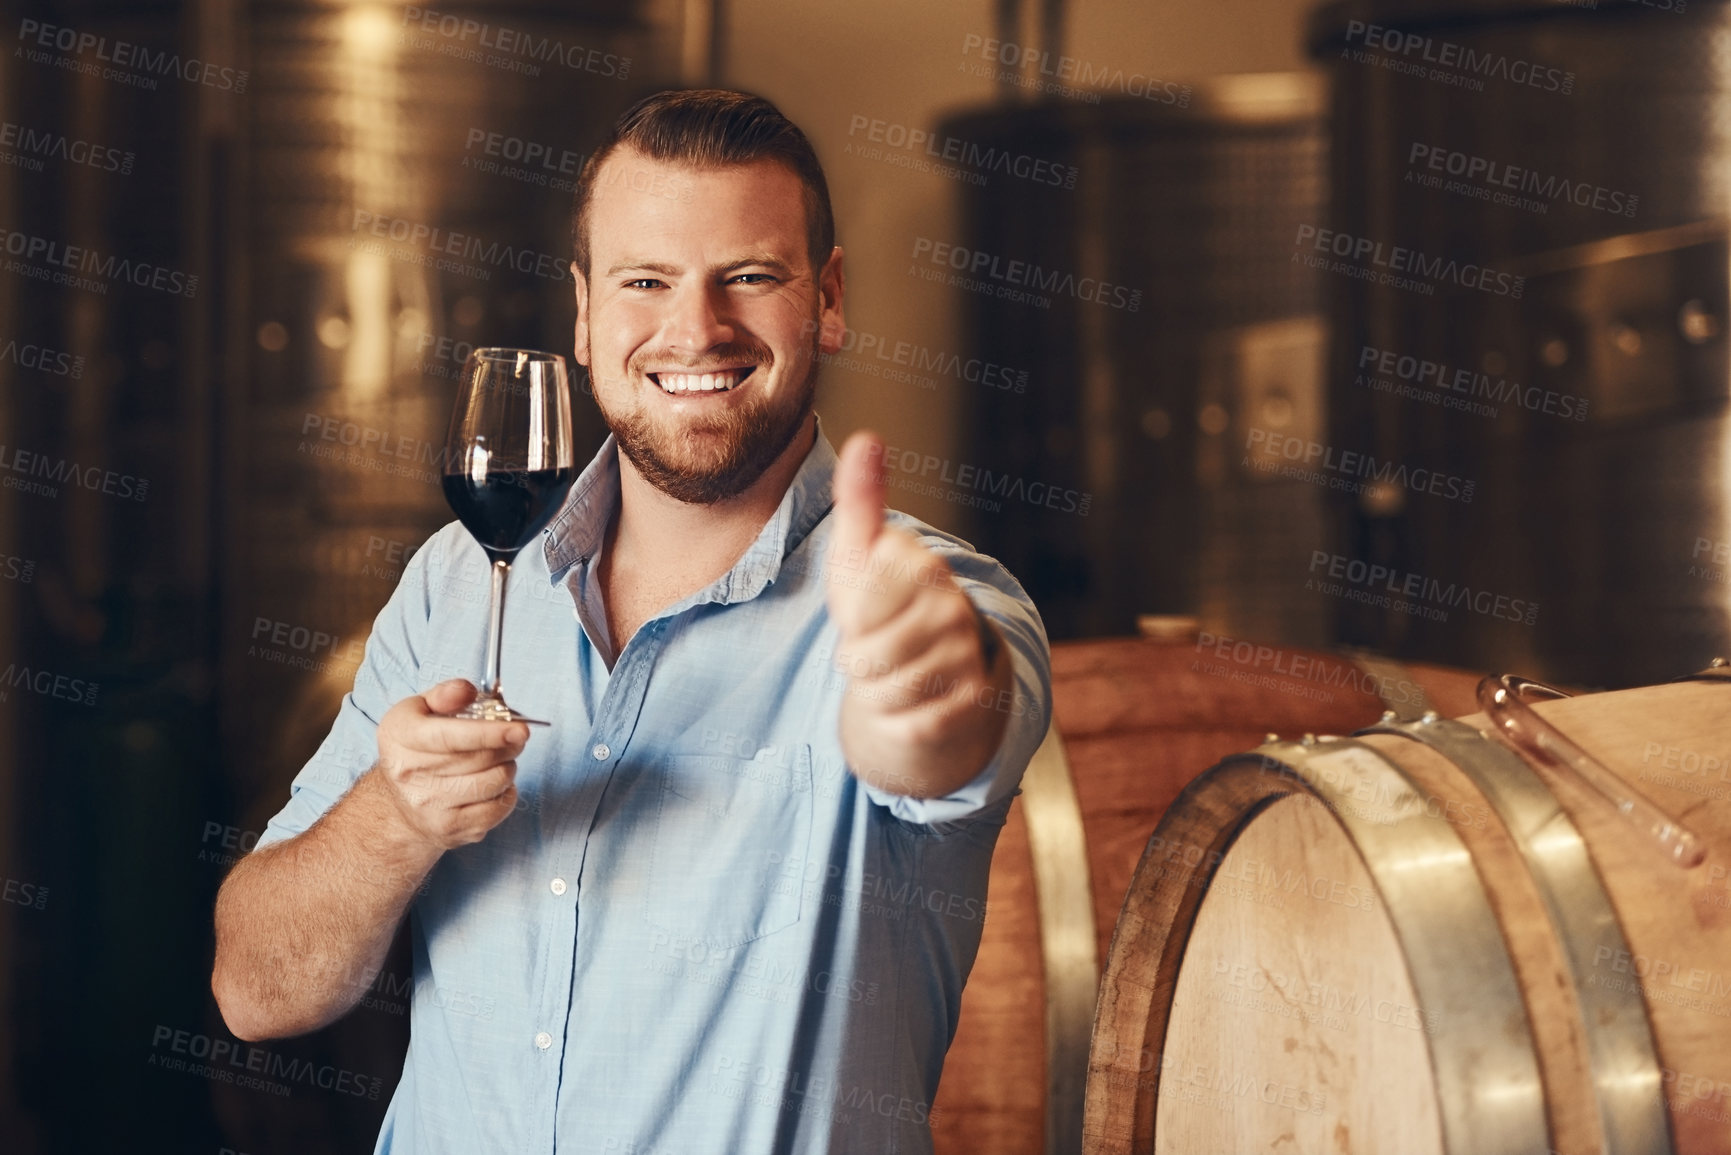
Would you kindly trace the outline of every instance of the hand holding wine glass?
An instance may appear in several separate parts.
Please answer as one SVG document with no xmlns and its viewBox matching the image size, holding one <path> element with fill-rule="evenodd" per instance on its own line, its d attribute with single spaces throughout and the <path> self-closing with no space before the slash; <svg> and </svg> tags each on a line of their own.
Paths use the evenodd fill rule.
<svg viewBox="0 0 1731 1155">
<path fill-rule="evenodd" d="M 577 475 L 566 364 L 562 356 L 530 349 L 476 348 L 465 361 L 446 447 L 443 493 L 460 521 L 491 558 L 491 594 L 485 675 L 477 698 L 455 717 L 548 724 L 516 713 L 503 699 L 499 676 L 503 603 L 509 567 L 519 551 L 543 529 L 562 504 Z"/>
</svg>

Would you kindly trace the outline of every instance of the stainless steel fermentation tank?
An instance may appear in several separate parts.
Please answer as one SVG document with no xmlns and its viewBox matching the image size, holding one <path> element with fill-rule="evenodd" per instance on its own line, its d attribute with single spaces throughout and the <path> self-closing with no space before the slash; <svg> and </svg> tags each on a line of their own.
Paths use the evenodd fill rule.
<svg viewBox="0 0 1731 1155">
<path fill-rule="evenodd" d="M 980 388 L 963 417 L 968 460 L 1016 482 L 1072 489 L 1089 498 L 1085 517 L 1066 500 L 1045 508 L 1010 498 L 971 525 L 979 546 L 1002 561 L 1026 584 L 1054 638 L 1130 633 L 1140 613 L 1199 614 L 1212 630 L 1312 644 L 1322 641 L 1327 623 L 1304 584 L 1303 563 L 1325 534 L 1320 490 L 1269 471 L 1266 455 L 1244 450 L 1255 429 L 1313 440 L 1323 432 L 1322 363 L 1324 336 L 1314 270 L 1290 260 L 1290 237 L 1323 213 L 1325 156 L 1322 85 L 1307 74 L 1228 76 L 1149 92 L 1151 98 L 1053 102 L 952 117 L 939 132 L 984 156 L 989 148 L 1077 170 L 1073 188 L 991 173 L 984 185 L 963 185 L 965 246 L 972 254 L 1040 268 L 1009 287 L 1045 297 L 1050 307 L 996 295 L 997 283 L 980 276 L 989 292 L 961 292 L 971 353 L 1028 374 L 1025 392 Z M 1103 280 L 1111 292 L 1084 292 Z"/>
<path fill-rule="evenodd" d="M 1329 371 L 1331 444 L 1415 467 L 1434 467 L 1477 483 L 1471 504 L 1416 495 L 1372 507 L 1349 499 L 1335 504 L 1341 553 L 1419 580 L 1470 589 L 1482 608 L 1457 604 L 1444 622 L 1382 606 L 1342 605 L 1340 625 L 1344 639 L 1456 663 L 1528 669 L 1579 683 L 1629 686 L 1700 667 L 1731 644 L 1728 511 L 1727 216 L 1731 211 L 1731 21 L 1724 3 L 1574 6 L 1483 1 L 1470 3 L 1359 3 L 1324 7 L 1312 23 L 1312 49 L 1334 79 L 1332 227 L 1345 235 L 1524 278 L 1520 297 L 1437 278 L 1434 295 L 1331 274 L 1325 278 L 1334 334 Z M 1496 612 L 1497 596 L 1538 606 L 1531 626 Z M 1376 372 L 1382 350 L 1394 353 L 1393 372 Z"/>
</svg>

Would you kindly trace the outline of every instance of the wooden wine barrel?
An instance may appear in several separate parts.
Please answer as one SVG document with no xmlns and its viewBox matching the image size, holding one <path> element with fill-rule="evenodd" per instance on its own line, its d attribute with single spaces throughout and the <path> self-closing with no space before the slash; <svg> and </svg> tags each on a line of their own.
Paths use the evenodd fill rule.
<svg viewBox="0 0 1731 1155">
<path fill-rule="evenodd" d="M 1369 725 L 1387 708 L 1414 718 L 1430 707 L 1456 713 L 1470 708 L 1477 676 L 1425 666 L 1400 666 L 1197 634 L 1192 627 L 1167 640 L 1135 638 L 1066 643 L 1053 646 L 1054 727 L 1027 774 L 994 854 L 981 947 L 964 993 L 958 1027 L 931 1114 L 935 1148 L 942 1155 L 1071 1155 L 1079 1149 L 1087 1056 L 1101 960 L 1148 833 L 1185 784 L 1224 756 L 1254 744 L 1270 731 L 1295 735 Z"/>
<path fill-rule="evenodd" d="M 1537 713 L 1704 839 L 1707 861 L 1684 870 L 1598 794 L 1514 754 L 1479 731 L 1483 716 L 1380 726 L 1353 739 L 1271 743 L 1225 760 L 1191 784 L 1166 813 L 1141 858 L 1115 934 L 1100 997 L 1088 1080 L 1084 1150 L 1091 1155 L 1210 1152 L 1594 1155 L 1731 1152 L 1731 681 L 1691 681 L 1541 703 Z"/>
</svg>

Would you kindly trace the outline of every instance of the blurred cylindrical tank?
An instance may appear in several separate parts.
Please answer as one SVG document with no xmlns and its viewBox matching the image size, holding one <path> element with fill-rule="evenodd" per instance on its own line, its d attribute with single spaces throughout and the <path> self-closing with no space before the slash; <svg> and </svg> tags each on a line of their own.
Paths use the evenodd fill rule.
<svg viewBox="0 0 1731 1155">
<path fill-rule="evenodd" d="M 1411 468 L 1439 468 L 1475 483 L 1472 501 L 1336 502 L 1341 553 L 1425 590 L 1454 591 L 1443 618 L 1382 603 L 1339 602 L 1341 636 L 1383 650 L 1472 665 L 1527 669 L 1572 682 L 1627 686 L 1699 668 L 1728 645 L 1727 524 L 1727 221 L 1731 175 L 1731 19 L 1723 2 L 1588 5 L 1432 2 L 1330 4 L 1315 15 L 1311 49 L 1334 76 L 1332 229 L 1390 260 L 1397 245 L 1434 271 L 1428 292 L 1325 273 L 1334 338 L 1330 362 L 1330 442 Z"/>
<path fill-rule="evenodd" d="M 354 676 L 373 617 L 428 534 L 453 517 L 441 492 L 445 437 L 464 356 L 475 345 L 518 345 L 572 354 L 569 207 L 587 147 L 626 106 L 669 76 L 667 38 L 640 0 L 460 1 L 429 6 L 260 0 L 247 10 L 243 37 L 252 74 L 229 211 L 237 305 L 229 321 L 239 372 L 223 399 L 226 491 L 223 707 L 226 756 L 238 796 L 254 801 L 242 824 L 256 831 L 284 801 L 288 781 L 322 738 Z M 360 1011 L 314 1040 L 324 1061 L 387 1074 L 400 1059 L 410 961 L 394 955 Z M 312 1118 L 307 1105 L 217 1089 L 217 1112 L 235 1146 L 259 1149 L 291 1127 L 329 1137 L 368 1131 L 334 1104 Z M 575 405 L 579 445 L 595 447 L 605 432 L 592 405 Z"/>
<path fill-rule="evenodd" d="M 1300 223 L 1318 218 L 1325 199 L 1324 99 L 1317 77 L 1263 73 L 1151 89 L 1148 98 L 1058 102 L 969 113 L 948 119 L 938 133 L 977 149 L 1046 160 L 1074 183 L 1017 180 L 998 173 L 963 193 L 968 269 L 1033 268 L 1005 282 L 1037 300 L 994 291 L 965 293 L 967 344 L 977 357 L 1028 371 L 1026 390 L 981 389 L 962 415 L 970 462 L 991 470 L 998 486 L 979 493 L 1003 506 L 976 519 L 976 542 L 1024 580 L 1054 638 L 1132 633 L 1140 613 L 1198 614 L 1208 629 L 1315 645 L 1324 623 L 1303 585 L 1303 562 L 1324 532 L 1320 489 L 1273 473 L 1257 432 L 1314 440 L 1323 430 L 1321 365 L 1325 340 L 1313 270 L 1289 259 L 1289 238 Z M 1040 502 L 1052 487 L 1087 499 Z"/>
<path fill-rule="evenodd" d="M 637 0 L 440 4 L 435 8 L 268 0 L 252 10 L 249 41 L 255 69 L 244 172 L 246 316 L 236 322 L 248 367 L 233 409 L 244 454 L 234 459 L 247 551 L 235 559 L 227 627 L 237 689 L 231 723 L 239 734 L 273 733 L 299 759 L 328 724 L 330 708 L 348 686 L 370 618 L 428 532 L 451 517 L 440 490 L 443 443 L 463 356 L 475 345 L 525 345 L 571 354 L 568 210 L 586 144 L 666 69 L 664 39 L 654 37 Z M 336 638 L 317 648 L 269 647 L 283 667 L 246 657 L 259 620 L 288 623 L 291 636 Z M 579 443 L 594 445 L 605 435 L 593 406 L 577 405 Z M 280 783 L 286 766 L 254 762 L 253 771 Z M 303 696 L 309 709 L 288 708 L 274 685 Z"/>
</svg>

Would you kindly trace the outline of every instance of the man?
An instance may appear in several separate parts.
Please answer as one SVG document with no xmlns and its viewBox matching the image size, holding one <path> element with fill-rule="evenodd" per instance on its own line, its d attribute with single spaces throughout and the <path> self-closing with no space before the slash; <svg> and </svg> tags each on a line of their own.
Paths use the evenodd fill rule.
<svg viewBox="0 0 1731 1155">
<path fill-rule="evenodd" d="M 549 729 L 447 718 L 469 701 L 485 628 L 487 557 L 455 523 L 418 551 L 377 623 L 336 724 L 251 855 L 235 867 L 218 898 L 214 991 L 230 1029 L 246 1040 L 312 1031 L 347 1013 L 375 977 L 401 917 L 410 910 L 415 979 L 409 1053 L 377 1149 L 402 1154 L 928 1152 L 930 1106 L 981 931 L 990 854 L 1021 774 L 1050 718 L 1049 657 L 1040 619 L 1013 577 L 962 542 L 884 507 L 880 443 L 856 434 L 838 461 L 812 410 L 817 360 L 844 339 L 842 266 L 822 172 L 804 136 L 765 100 L 703 90 L 652 96 L 627 112 L 581 174 L 575 214 L 576 353 L 611 432 L 544 536 L 512 566 L 503 650 L 510 700 Z"/>
</svg>

